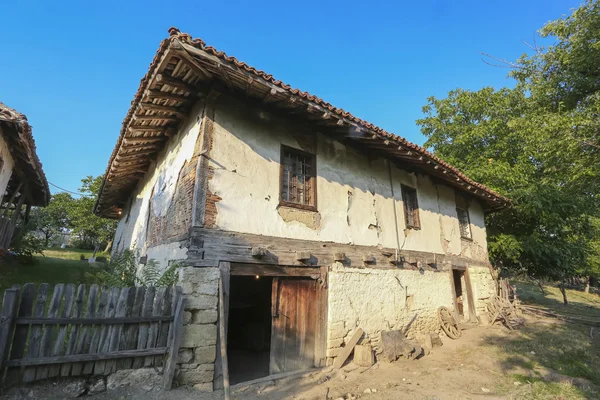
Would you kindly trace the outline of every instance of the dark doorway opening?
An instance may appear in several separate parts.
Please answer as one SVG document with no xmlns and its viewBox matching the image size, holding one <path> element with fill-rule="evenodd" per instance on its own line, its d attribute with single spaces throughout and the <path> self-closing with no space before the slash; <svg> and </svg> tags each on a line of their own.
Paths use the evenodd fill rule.
<svg viewBox="0 0 600 400">
<path fill-rule="evenodd" d="M 231 384 L 248 381 L 269 375 L 271 336 L 271 295 L 273 277 L 258 276 L 230 276 L 229 315 L 227 337 L 227 345 L 230 379 Z"/>
<path fill-rule="evenodd" d="M 465 270 L 457 270 L 452 270 L 454 283 L 455 294 L 455 298 L 457 309 L 457 313 L 460 317 L 464 318 L 464 301 L 462 279 L 464 275 Z"/>
</svg>

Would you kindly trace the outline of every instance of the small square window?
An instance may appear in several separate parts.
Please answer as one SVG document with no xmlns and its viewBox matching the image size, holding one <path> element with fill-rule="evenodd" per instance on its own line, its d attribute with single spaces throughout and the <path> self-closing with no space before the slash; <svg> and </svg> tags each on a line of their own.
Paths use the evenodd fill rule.
<svg viewBox="0 0 600 400">
<path fill-rule="evenodd" d="M 404 205 L 405 222 L 407 228 L 416 229 L 420 229 L 419 208 L 417 198 L 417 193 L 416 189 L 405 185 L 401 185 L 402 198 Z"/>
<path fill-rule="evenodd" d="M 280 201 L 281 205 L 306 209 L 311 210 L 316 210 L 317 201 L 316 192 L 316 156 L 312 154 L 285 146 L 282 146 L 281 154 Z"/>
</svg>

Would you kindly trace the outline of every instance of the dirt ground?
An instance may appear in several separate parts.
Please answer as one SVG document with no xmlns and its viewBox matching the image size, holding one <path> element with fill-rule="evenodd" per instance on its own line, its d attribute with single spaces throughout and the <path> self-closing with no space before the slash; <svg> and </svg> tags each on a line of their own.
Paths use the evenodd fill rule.
<svg viewBox="0 0 600 400">
<path fill-rule="evenodd" d="M 325 369 L 306 374 L 300 377 L 293 377 L 235 389 L 232 394 L 233 399 L 261 400 L 266 399 L 324 400 L 353 399 L 421 399 L 425 400 L 486 399 L 515 399 L 532 398 L 557 399 L 578 398 L 589 399 L 596 398 L 595 386 L 586 380 L 568 378 L 544 367 L 533 367 L 526 362 L 508 361 L 500 352 L 504 343 L 524 334 L 519 332 L 513 334 L 504 328 L 495 327 L 479 327 L 465 331 L 459 340 L 443 339 L 444 346 L 435 349 L 428 355 L 414 361 L 400 360 L 393 363 L 378 363 L 370 368 L 358 367 L 350 362 L 340 370 Z M 223 399 L 223 392 L 201 393 L 188 388 L 177 388 L 168 392 L 158 391 L 146 391 L 141 388 L 129 387 L 92 396 L 98 400 L 135 399 L 154 400 Z M 60 384 L 48 382 L 25 388 L 15 389 L 5 399 L 34 398 L 64 398 L 60 391 Z M 556 393 L 549 391 L 547 397 L 533 386 L 540 380 L 548 380 L 567 387 L 567 392 L 561 389 Z M 526 323 L 539 325 L 552 332 L 557 321 L 529 317 Z M 523 360 L 535 357 L 534 351 L 523 355 Z M 573 389 L 577 396 L 572 398 L 568 393 Z"/>
</svg>

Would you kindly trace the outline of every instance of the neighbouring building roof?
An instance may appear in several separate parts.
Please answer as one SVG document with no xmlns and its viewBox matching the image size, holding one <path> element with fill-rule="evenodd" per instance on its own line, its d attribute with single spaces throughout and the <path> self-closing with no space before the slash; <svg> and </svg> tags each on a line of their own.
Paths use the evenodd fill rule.
<svg viewBox="0 0 600 400">
<path fill-rule="evenodd" d="M 148 71 L 142 80 L 125 119 L 115 148 L 110 158 L 95 210 L 98 215 L 117 218 L 126 201 L 157 155 L 187 116 L 188 109 L 197 101 L 199 92 L 218 85 L 257 101 L 263 106 L 294 114 L 294 118 L 302 118 L 319 127 L 319 132 L 357 148 L 370 151 L 391 159 L 400 161 L 403 169 L 411 169 L 432 175 L 465 192 L 480 199 L 488 210 L 502 208 L 508 204 L 509 200 L 481 184 L 470 179 L 454 167 L 445 162 L 423 148 L 334 106 L 318 97 L 294 88 L 268 74 L 213 48 L 200 39 L 194 39 L 175 28 L 171 28 L 169 37 L 162 41 Z"/>
<path fill-rule="evenodd" d="M 48 205 L 50 198 L 50 193 L 47 180 L 42 168 L 42 164 L 37 155 L 35 142 L 32 135 L 32 129 L 27 120 L 26 116 L 0 102 L 0 131 L 5 142 L 6 142 L 15 164 L 7 190 L 6 195 L 10 196 L 22 183 L 27 185 L 27 191 L 21 186 L 20 192 L 30 196 L 25 199 L 25 204 L 29 204 L 35 206 L 44 206 Z"/>
</svg>

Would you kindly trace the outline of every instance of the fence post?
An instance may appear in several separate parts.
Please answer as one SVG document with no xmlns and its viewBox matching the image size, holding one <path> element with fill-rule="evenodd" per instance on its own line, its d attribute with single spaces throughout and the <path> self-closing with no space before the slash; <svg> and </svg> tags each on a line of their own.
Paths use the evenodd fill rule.
<svg viewBox="0 0 600 400">
<path fill-rule="evenodd" d="M 2 308 L 0 312 L 0 368 L 1 368 L 4 360 L 8 358 L 8 353 L 10 350 L 10 343 L 13 321 L 16 316 L 18 304 L 19 289 L 7 289 L 4 293 Z"/>
<path fill-rule="evenodd" d="M 177 361 L 178 353 L 181 341 L 181 336 L 183 328 L 183 321 L 184 305 L 185 299 L 183 295 L 180 295 L 175 308 L 172 330 L 171 342 L 169 345 L 169 350 L 167 354 L 167 358 L 164 369 L 164 379 L 163 388 L 167 390 L 171 389 Z"/>
</svg>

